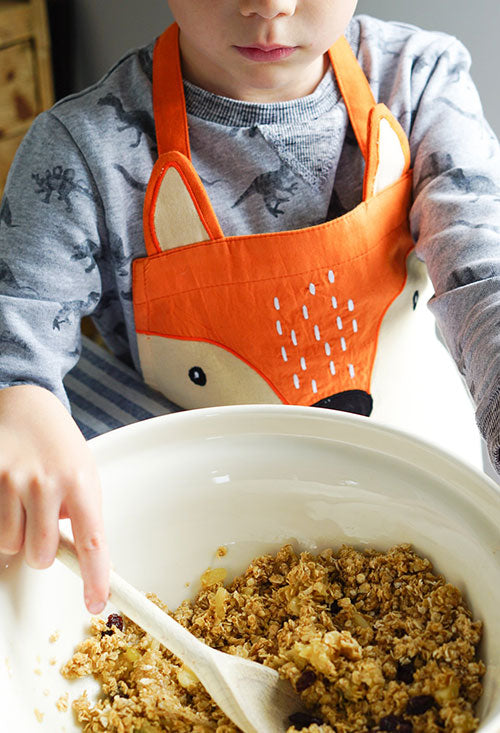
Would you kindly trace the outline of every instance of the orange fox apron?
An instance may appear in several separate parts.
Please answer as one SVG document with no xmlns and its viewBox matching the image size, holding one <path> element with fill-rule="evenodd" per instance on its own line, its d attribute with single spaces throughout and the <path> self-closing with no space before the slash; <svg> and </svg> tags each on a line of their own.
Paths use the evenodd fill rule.
<svg viewBox="0 0 500 733">
<path fill-rule="evenodd" d="M 247 403 L 276 403 L 323 406 L 362 414 L 419 434 L 463 454 L 464 448 L 477 463 L 479 442 L 472 407 L 455 366 L 435 336 L 433 320 L 422 297 L 432 295 L 424 266 L 416 259 L 408 222 L 412 186 L 409 147 L 404 131 L 385 105 L 376 103 L 367 80 L 345 38 L 340 38 L 328 53 L 365 163 L 363 202 L 343 216 L 320 225 L 294 231 L 225 237 L 200 179 L 192 165 L 178 43 L 178 27 L 174 24 L 156 41 L 153 66 L 153 102 L 159 154 L 148 185 L 144 207 L 144 228 L 147 256 L 133 262 L 133 302 L 140 360 L 145 381 L 184 408 Z"/>
</svg>

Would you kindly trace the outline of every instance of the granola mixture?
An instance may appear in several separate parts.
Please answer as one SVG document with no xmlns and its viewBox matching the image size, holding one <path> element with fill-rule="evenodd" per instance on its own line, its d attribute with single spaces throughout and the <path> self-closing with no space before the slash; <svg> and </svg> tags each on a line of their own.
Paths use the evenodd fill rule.
<svg viewBox="0 0 500 733">
<path fill-rule="evenodd" d="M 400 733 L 467 733 L 479 727 L 473 709 L 482 692 L 481 678 L 486 668 L 475 652 L 481 635 L 481 622 L 472 620 L 458 590 L 433 572 L 431 563 L 414 553 L 409 545 L 398 545 L 383 553 L 372 550 L 360 552 L 349 546 L 325 550 L 316 555 L 305 552 L 298 554 L 287 544 L 275 556 L 267 555 L 255 559 L 244 573 L 225 588 L 223 569 L 208 570 L 202 578 L 202 590 L 193 602 L 184 601 L 174 613 L 155 597 L 151 599 L 208 645 L 272 666 L 293 685 L 310 712 L 291 716 L 288 733 L 363 733 L 385 731 Z M 91 636 L 83 642 L 61 672 L 68 678 L 94 675 L 101 684 L 103 696 L 94 706 L 84 694 L 72 704 L 84 731 L 131 733 L 234 733 L 239 730 L 211 700 L 192 672 L 131 621 L 114 613 L 106 620 L 93 618 Z"/>
</svg>

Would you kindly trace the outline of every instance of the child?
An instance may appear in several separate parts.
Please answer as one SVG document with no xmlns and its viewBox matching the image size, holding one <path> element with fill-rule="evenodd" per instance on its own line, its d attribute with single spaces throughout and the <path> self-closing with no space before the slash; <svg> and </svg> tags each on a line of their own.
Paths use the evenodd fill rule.
<svg viewBox="0 0 500 733">
<path fill-rule="evenodd" d="M 38 118 L 24 140 L 10 172 L 0 219 L 0 387 L 0 551 L 11 555 L 23 549 L 30 566 L 50 566 L 58 544 L 58 517 L 71 517 L 90 612 L 100 613 L 107 597 L 108 558 L 101 517 L 99 479 L 85 441 L 68 413 L 62 378 L 78 360 L 81 316 L 92 315 L 109 348 L 181 407 L 248 402 L 279 402 L 315 405 L 361 413 L 430 435 L 449 437 L 457 451 L 475 440 L 455 372 L 447 370 L 445 351 L 429 332 L 424 260 L 432 280 L 431 309 L 476 403 L 478 423 L 498 468 L 499 320 L 500 151 L 468 74 L 469 56 L 452 37 L 354 14 L 356 0 L 171 0 L 170 7 L 179 27 L 173 26 L 153 45 L 129 53 L 95 86 L 60 102 Z"/>
</svg>

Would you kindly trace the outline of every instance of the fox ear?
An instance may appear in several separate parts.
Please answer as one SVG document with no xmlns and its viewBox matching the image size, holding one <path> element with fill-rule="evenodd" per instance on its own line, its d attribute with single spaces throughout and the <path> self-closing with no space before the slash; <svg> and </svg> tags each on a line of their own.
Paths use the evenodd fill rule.
<svg viewBox="0 0 500 733">
<path fill-rule="evenodd" d="M 218 238 L 223 236 L 221 229 L 204 188 L 190 161 L 182 154 L 174 152 L 160 156 L 156 164 L 146 193 L 145 212 L 145 229 L 148 251 L 157 252 L 165 251 L 186 245 Z"/>
<path fill-rule="evenodd" d="M 374 195 L 395 182 L 410 169 L 410 152 L 407 138 L 400 124 L 384 104 L 377 104 L 371 113 L 369 123 L 369 155 L 366 167 L 364 185 L 366 198 Z"/>
</svg>

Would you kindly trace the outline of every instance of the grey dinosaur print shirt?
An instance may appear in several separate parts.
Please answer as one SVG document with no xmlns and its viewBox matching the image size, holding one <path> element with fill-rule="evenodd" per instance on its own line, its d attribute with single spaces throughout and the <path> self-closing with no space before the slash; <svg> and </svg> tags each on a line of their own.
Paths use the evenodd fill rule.
<svg viewBox="0 0 500 733">
<path fill-rule="evenodd" d="M 152 45 L 128 53 L 95 86 L 61 101 L 37 119 L 20 147 L 10 173 L 0 211 L 0 387 L 30 382 L 49 388 L 67 404 L 61 379 L 79 360 L 81 316 L 91 314 L 111 350 L 140 371 L 132 310 L 131 262 L 145 254 L 142 226 L 142 209 L 145 189 L 157 155 L 151 97 Z M 419 256 L 425 261 L 436 292 L 429 305 L 476 402 L 478 424 L 486 437 L 493 461 L 499 468 L 500 334 L 500 156 L 499 143 L 482 115 L 480 100 L 469 75 L 470 57 L 457 39 L 400 23 L 388 23 L 366 16 L 356 16 L 345 33 L 371 85 L 375 98 L 390 107 L 409 137 L 414 171 L 414 197 L 409 220 Z M 302 228 L 342 215 L 361 201 L 364 164 L 332 72 L 328 71 L 316 90 L 306 98 L 273 104 L 247 103 L 219 97 L 185 82 L 192 161 L 203 181 L 225 235 Z"/>
</svg>

